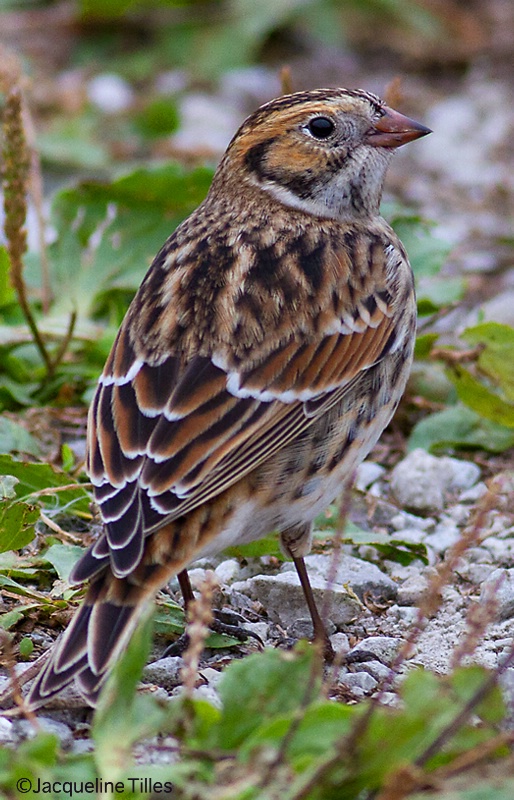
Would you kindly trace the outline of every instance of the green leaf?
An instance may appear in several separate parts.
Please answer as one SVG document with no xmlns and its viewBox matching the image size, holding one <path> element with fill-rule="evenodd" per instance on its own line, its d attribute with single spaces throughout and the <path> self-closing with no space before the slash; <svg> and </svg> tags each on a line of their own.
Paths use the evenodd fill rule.
<svg viewBox="0 0 514 800">
<path fill-rule="evenodd" d="M 53 119 L 50 129 L 38 135 L 37 142 L 39 153 L 44 161 L 57 163 L 61 169 L 63 166 L 90 169 L 96 169 L 107 167 L 109 163 L 109 153 L 105 143 L 101 141 L 96 119 L 88 112 L 79 116 L 58 116 Z"/>
<path fill-rule="evenodd" d="M 287 560 L 281 549 L 280 550 L 278 535 L 274 534 L 247 544 L 232 546 L 223 551 L 227 556 L 238 559 L 257 558 L 264 556 L 274 556 L 282 561 Z"/>
<path fill-rule="evenodd" d="M 428 564 L 427 552 L 425 544 L 420 543 L 418 544 L 402 540 L 401 536 L 401 532 L 393 536 L 386 533 L 364 531 L 357 529 L 352 531 L 350 535 L 345 535 L 342 542 L 349 542 L 356 545 L 370 545 L 376 548 L 384 558 L 401 564 L 407 566 L 415 560 L 420 559 L 424 564 Z"/>
<path fill-rule="evenodd" d="M 34 649 L 34 645 L 32 641 L 29 637 L 23 637 L 19 643 L 19 649 L 20 655 L 24 658 L 28 658 L 32 653 Z"/>
<path fill-rule="evenodd" d="M 465 330 L 461 337 L 471 345 L 483 345 L 484 347 L 478 358 L 478 367 L 494 381 L 496 381 L 508 400 L 514 401 L 514 327 L 494 322 L 488 322 Z"/>
<path fill-rule="evenodd" d="M 409 255 L 409 259 L 417 280 L 423 277 L 434 276 L 438 275 L 452 248 L 449 242 L 433 235 L 433 224 L 414 215 L 407 215 L 403 213 L 393 217 L 391 224 L 397 234 L 403 243 Z"/>
<path fill-rule="evenodd" d="M 85 551 L 82 547 L 76 545 L 56 543 L 50 546 L 43 554 L 43 558 L 53 566 L 60 580 L 64 581 L 68 581 L 71 570 Z"/>
<path fill-rule="evenodd" d="M 49 249 L 53 280 L 60 288 L 61 301 L 57 303 L 53 313 L 59 313 L 66 309 L 75 308 L 80 316 L 89 316 L 93 310 L 106 301 L 113 289 L 134 293 L 156 253 L 176 227 L 204 198 L 211 181 L 213 172 L 205 168 L 186 170 L 177 164 L 170 164 L 138 169 L 111 182 L 90 181 L 60 192 L 55 197 L 52 208 L 52 223 L 57 231 L 56 241 Z"/>
<path fill-rule="evenodd" d="M 69 475 L 59 471 L 49 464 L 19 461 L 7 455 L 0 455 L 0 474 L 11 475 L 17 478 L 19 482 L 16 486 L 16 494 L 19 499 L 28 498 L 31 494 L 39 492 L 44 489 L 55 488 L 68 485 L 72 482 Z M 90 496 L 86 489 L 78 484 L 71 489 L 57 492 L 53 495 L 46 494 L 38 497 L 38 500 L 52 506 L 72 506 L 75 512 L 89 513 Z"/>
<path fill-rule="evenodd" d="M 287 748 L 286 756 L 297 769 L 301 766 L 302 770 L 314 760 L 325 755 L 335 743 L 348 734 L 356 717 L 355 708 L 336 703 L 318 700 L 305 709 Z M 265 745 L 279 747 L 291 727 L 292 715 L 290 714 L 263 723 L 242 745 L 238 754 L 240 758 L 248 758 L 254 750 Z"/>
<path fill-rule="evenodd" d="M 0 626 L 3 630 L 7 631 L 16 626 L 19 621 L 24 618 L 25 614 L 25 609 L 14 609 L 0 615 Z"/>
<path fill-rule="evenodd" d="M 434 313 L 437 309 L 458 301 L 464 296 L 466 285 L 463 277 L 432 276 L 434 277 L 423 277 L 418 280 L 416 284 L 416 289 L 418 300 L 418 310 L 420 315 L 424 315 Z"/>
<path fill-rule="evenodd" d="M 37 456 L 41 453 L 41 448 L 37 440 L 21 425 L 6 417 L 0 418 L 0 452 L 4 453 L 19 452 Z"/>
<path fill-rule="evenodd" d="M 19 502 L 0 501 L 0 552 L 20 549 L 32 541 L 35 535 L 34 526 L 39 517 L 40 513 L 39 508 L 25 503 Z"/>
<path fill-rule="evenodd" d="M 9 273 L 10 271 L 10 260 L 6 248 L 2 245 L 0 248 L 0 309 L 10 305 L 16 302 L 16 295 L 11 284 Z"/>
<path fill-rule="evenodd" d="M 183 609 L 179 605 L 168 603 L 158 603 L 154 617 L 154 629 L 156 634 L 171 637 L 178 633 L 183 633 L 186 623 Z"/>
<path fill-rule="evenodd" d="M 461 365 L 455 365 L 447 371 L 449 378 L 455 386 L 458 396 L 463 403 L 486 419 L 509 428 L 514 428 L 514 403 L 509 403 L 482 383 Z"/>
<path fill-rule="evenodd" d="M 142 135 L 150 138 L 164 136 L 172 133 L 179 127 L 179 117 L 175 102 L 172 97 L 159 97 L 151 100 L 141 112 L 137 114 L 134 121 L 137 129 Z"/>
<path fill-rule="evenodd" d="M 429 333 L 425 334 L 417 335 L 414 354 L 416 359 L 424 359 L 428 358 L 435 343 L 439 337 L 439 334 L 435 333 Z"/>
<path fill-rule="evenodd" d="M 464 405 L 458 404 L 425 418 L 416 424 L 409 439 L 408 446 L 409 452 L 419 447 L 435 453 L 454 448 L 479 448 L 495 453 L 500 453 L 514 446 L 514 432 L 508 428 L 496 424 L 484 418 Z"/>
<path fill-rule="evenodd" d="M 318 657 L 313 647 L 298 647 L 293 651 L 286 652 L 271 650 L 249 656 L 241 661 L 232 663 L 225 672 L 219 684 L 219 689 L 222 702 L 222 715 L 216 730 L 216 745 L 224 750 L 238 747 L 247 737 L 261 725 L 274 717 L 292 711 L 300 705 L 305 698 L 306 687 L 310 684 L 312 670 L 316 670 L 317 666 L 313 661 Z M 313 698 L 318 695 L 319 681 L 314 680 Z"/>
</svg>

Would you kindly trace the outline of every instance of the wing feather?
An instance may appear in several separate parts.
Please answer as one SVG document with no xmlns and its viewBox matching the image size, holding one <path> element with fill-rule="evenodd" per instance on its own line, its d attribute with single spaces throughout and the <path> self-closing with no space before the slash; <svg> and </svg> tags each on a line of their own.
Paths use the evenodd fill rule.
<svg viewBox="0 0 514 800">
<path fill-rule="evenodd" d="M 343 288 L 333 288 L 331 304 L 317 317 L 323 319 L 323 329 L 301 330 L 266 347 L 266 339 L 246 357 L 231 361 L 224 350 L 187 353 L 187 347 L 144 355 L 132 345 L 130 313 L 114 344 L 90 412 L 88 467 L 106 526 L 105 535 L 92 547 L 74 573 L 82 579 L 94 573 L 109 555 L 114 573 L 120 577 L 134 569 L 141 557 L 145 536 L 224 491 L 303 433 L 329 407 L 343 398 L 362 372 L 378 362 L 396 341 L 395 316 L 387 286 L 387 247 L 377 248 L 375 238 L 355 256 L 367 264 L 356 284 L 348 284 L 348 256 L 335 254 L 331 262 L 342 265 Z"/>
</svg>

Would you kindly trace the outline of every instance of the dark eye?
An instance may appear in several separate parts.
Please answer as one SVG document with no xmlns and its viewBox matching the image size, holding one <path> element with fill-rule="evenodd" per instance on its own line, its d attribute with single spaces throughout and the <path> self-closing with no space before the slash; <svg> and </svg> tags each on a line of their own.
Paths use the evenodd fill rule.
<svg viewBox="0 0 514 800">
<path fill-rule="evenodd" d="M 316 117 L 311 120 L 308 125 L 309 132 L 317 139 L 326 139 L 332 134 L 335 128 L 333 121 L 325 117 L 319 116 L 321 117 Z"/>
</svg>

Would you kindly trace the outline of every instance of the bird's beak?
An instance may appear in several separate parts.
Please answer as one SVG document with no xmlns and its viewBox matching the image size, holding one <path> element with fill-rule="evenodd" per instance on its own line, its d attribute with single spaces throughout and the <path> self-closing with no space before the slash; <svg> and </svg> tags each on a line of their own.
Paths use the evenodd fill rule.
<svg viewBox="0 0 514 800">
<path fill-rule="evenodd" d="M 366 143 L 371 146 L 389 148 L 395 148 L 431 133 L 429 128 L 384 105 L 383 110 L 384 114 L 372 127 L 366 136 Z"/>
</svg>

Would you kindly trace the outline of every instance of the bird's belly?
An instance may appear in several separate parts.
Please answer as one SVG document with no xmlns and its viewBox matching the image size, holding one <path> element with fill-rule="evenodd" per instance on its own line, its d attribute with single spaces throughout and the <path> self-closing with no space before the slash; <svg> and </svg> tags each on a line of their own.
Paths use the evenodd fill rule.
<svg viewBox="0 0 514 800">
<path fill-rule="evenodd" d="M 367 390 L 365 413 L 359 412 L 359 405 L 354 401 L 344 402 L 325 413 L 305 434 L 281 450 L 251 474 L 248 493 L 228 517 L 219 533 L 198 553 L 197 558 L 215 555 L 230 546 L 245 544 L 260 539 L 275 530 L 279 532 L 311 523 L 339 496 L 348 482 L 353 480 L 355 469 L 371 450 L 393 414 L 404 386 L 400 386 L 402 391 L 384 394 L 382 389 L 373 394 Z"/>
</svg>

